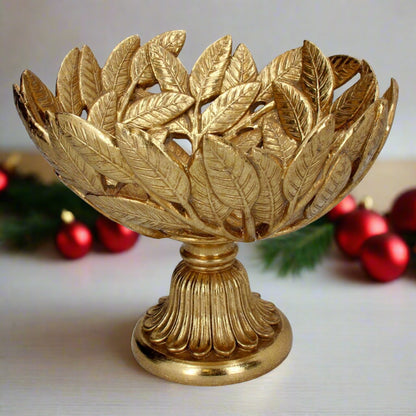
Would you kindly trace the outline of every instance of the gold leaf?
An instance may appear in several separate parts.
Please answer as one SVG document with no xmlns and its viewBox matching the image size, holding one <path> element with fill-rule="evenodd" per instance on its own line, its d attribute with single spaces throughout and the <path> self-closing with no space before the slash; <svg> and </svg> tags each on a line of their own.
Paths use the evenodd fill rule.
<svg viewBox="0 0 416 416">
<path fill-rule="evenodd" d="M 372 74 L 375 78 L 375 74 L 374 71 L 367 61 L 363 60 L 362 59 L 361 65 L 360 72 L 362 76 L 369 75 L 367 74 Z"/>
<path fill-rule="evenodd" d="M 339 88 L 353 78 L 359 71 L 361 67 L 361 62 L 355 58 L 345 55 L 335 55 L 328 58 L 330 62 L 332 69 L 334 77 L 334 89 Z"/>
<path fill-rule="evenodd" d="M 53 94 L 35 74 L 29 70 L 25 70 L 22 74 L 21 79 L 21 90 L 32 112 L 34 118 L 40 125 L 44 124 L 45 115 L 46 111 L 57 112 L 62 110 L 62 107 Z"/>
<path fill-rule="evenodd" d="M 77 115 L 81 114 L 84 107 L 81 98 L 79 82 L 79 74 L 80 52 L 78 48 L 74 48 L 67 54 L 62 63 L 58 74 L 56 86 L 56 92 L 57 98 L 62 105 L 64 111 L 70 113 Z"/>
<path fill-rule="evenodd" d="M 189 80 L 187 71 L 179 59 L 170 52 L 156 44 L 154 44 L 149 46 L 149 55 L 153 70 L 160 86 L 162 92 L 174 92 L 186 94 L 189 94 Z"/>
<path fill-rule="evenodd" d="M 189 169 L 189 173 L 191 184 L 191 201 L 199 216 L 203 220 L 216 225 L 221 226 L 226 217 L 230 214 L 231 209 L 227 207 L 217 198 L 210 185 L 203 161 L 203 157 L 199 148 L 194 155 Z"/>
<path fill-rule="evenodd" d="M 115 124 L 117 120 L 117 96 L 114 90 L 101 96 L 94 104 L 91 108 L 87 120 L 91 123 L 96 127 L 114 137 L 115 135 Z"/>
<path fill-rule="evenodd" d="M 262 139 L 262 134 L 261 129 L 257 127 L 239 134 L 239 135 L 231 139 L 230 141 L 240 152 L 244 153 L 248 152 L 252 148 L 257 147 L 260 143 Z"/>
<path fill-rule="evenodd" d="M 398 99 L 398 93 L 399 91 L 397 82 L 393 79 L 391 79 L 391 84 L 388 90 L 383 95 L 382 100 L 386 102 L 387 112 L 386 121 L 384 121 L 383 115 L 380 115 L 380 108 L 378 111 L 376 117 L 376 126 L 373 131 L 364 150 L 361 162 L 360 163 L 354 176 L 354 181 L 360 181 L 372 165 L 383 147 L 391 128 L 393 122 Z M 384 133 L 380 134 L 381 126 L 385 123 Z"/>
<path fill-rule="evenodd" d="M 334 130 L 334 120 L 332 116 L 327 116 L 314 130 L 301 146 L 292 162 L 287 169 L 283 182 L 283 188 L 284 194 L 289 201 L 295 204 L 297 200 L 304 196 L 311 187 L 319 175 L 329 152 L 331 140 Z"/>
<path fill-rule="evenodd" d="M 130 81 L 130 68 L 133 55 L 140 45 L 140 39 L 136 34 L 127 38 L 118 44 L 111 53 L 106 62 L 102 70 L 102 82 L 105 91 L 109 91 L 114 90 L 119 98 L 124 93 Z"/>
<path fill-rule="evenodd" d="M 253 207 L 252 211 L 257 224 L 264 223 L 268 223 L 270 228 L 279 221 L 283 215 L 286 201 L 283 195 L 282 186 L 282 168 L 278 160 L 268 152 L 262 149 L 252 149 L 248 156 L 256 169 L 260 182 L 260 192 L 257 200 Z"/>
<path fill-rule="evenodd" d="M 221 202 L 232 209 L 239 209 L 248 212 L 257 200 L 259 194 L 260 184 L 256 171 L 246 156 L 240 153 L 230 144 L 217 137 L 205 136 L 203 144 L 203 155 L 204 163 L 210 184 L 216 195 Z"/>
<path fill-rule="evenodd" d="M 283 129 L 278 119 L 278 115 L 274 110 L 264 115 L 260 123 L 262 128 L 263 144 L 264 149 L 269 151 L 279 158 L 283 167 L 286 167 L 291 160 L 293 155 L 297 148 L 297 142 L 288 136 Z"/>
<path fill-rule="evenodd" d="M 347 154 L 353 163 L 357 158 L 361 156 L 362 150 L 374 126 L 378 104 L 378 102 L 376 102 L 371 105 L 357 121 L 346 131 L 344 139 L 340 147 L 344 153 L 345 152 Z"/>
<path fill-rule="evenodd" d="M 191 97 L 183 94 L 173 93 L 162 93 L 145 97 L 133 103 L 127 111 L 125 123 L 140 128 L 150 128 L 164 124 L 174 119 L 183 113 L 194 103 L 194 99 Z"/>
<path fill-rule="evenodd" d="M 147 44 L 139 48 L 134 55 L 132 60 L 131 71 L 131 75 L 133 80 L 139 85 L 144 88 L 154 85 L 157 81 L 154 75 L 148 55 L 148 48 Z"/>
<path fill-rule="evenodd" d="M 376 98 L 377 88 L 377 82 L 373 74 L 369 73 L 360 78 L 358 81 L 347 90 L 332 104 L 331 111 L 335 117 L 335 123 L 336 129 L 344 128 L 353 123 L 362 115 L 369 105 L 373 103 Z"/>
<path fill-rule="evenodd" d="M 183 30 L 171 30 L 173 31 L 168 31 L 158 35 L 148 42 L 150 44 L 155 44 L 159 45 L 170 52 L 176 56 L 180 53 L 184 44 L 186 37 L 186 32 Z"/>
<path fill-rule="evenodd" d="M 144 202 L 121 197 L 86 195 L 86 200 L 94 207 L 116 222 L 122 223 L 131 229 L 142 234 L 153 237 L 154 229 L 158 235 L 157 239 L 166 236 L 159 231 L 176 232 L 184 231 L 184 225 L 168 212 Z"/>
<path fill-rule="evenodd" d="M 201 55 L 196 62 L 192 70 L 190 77 L 190 87 L 192 95 L 193 95 L 198 103 L 204 103 L 220 93 L 225 71 L 229 62 L 232 43 L 231 37 L 227 35 L 210 45 Z"/>
<path fill-rule="evenodd" d="M 31 91 L 28 79 L 23 75 L 26 73 L 22 73 L 20 88 L 15 84 L 13 87 L 15 103 L 16 107 L 23 122 L 28 132 L 29 132 L 28 127 L 22 117 L 22 113 L 29 113 L 31 118 L 36 124 L 40 126 L 44 126 L 44 115 L 42 116 L 39 108 L 35 101 Z"/>
<path fill-rule="evenodd" d="M 53 150 L 50 144 L 49 136 L 43 125 L 39 124 L 33 113 L 32 106 L 28 104 L 26 97 L 17 85 L 13 85 L 13 92 L 15 105 L 18 113 L 30 137 L 43 156 L 49 161 L 54 159 L 54 155 Z"/>
<path fill-rule="evenodd" d="M 201 129 L 202 133 L 222 133 L 238 122 L 253 102 L 259 90 L 260 84 L 256 82 L 233 87 L 218 97 L 202 114 Z"/>
<path fill-rule="evenodd" d="M 145 201 L 149 198 L 146 192 L 143 188 L 143 187 L 136 183 L 128 183 L 130 184 L 126 184 L 116 193 L 117 197 L 122 197 L 136 200 Z"/>
<path fill-rule="evenodd" d="M 388 112 L 388 120 L 384 139 L 384 142 L 387 137 L 390 131 L 394 118 L 397 105 L 399 90 L 398 84 L 397 84 L 396 80 L 392 78 L 391 80 L 391 84 L 387 91 L 384 93 L 382 98 L 387 100 L 389 109 Z"/>
<path fill-rule="evenodd" d="M 257 101 L 269 101 L 273 99 L 273 82 L 285 82 L 289 84 L 293 84 L 300 80 L 302 65 L 302 48 L 295 48 L 297 49 L 290 50 L 275 58 L 259 73 L 258 79 L 261 83 L 261 87 Z"/>
<path fill-rule="evenodd" d="M 181 30 L 176 30 L 163 33 L 155 37 L 140 48 L 139 48 L 133 58 L 131 70 L 133 80 L 143 87 L 148 87 L 154 85 L 157 81 L 153 72 L 149 57 L 149 49 L 151 45 L 157 45 L 170 52 L 175 56 L 177 56 L 181 50 L 185 41 L 186 35 L 185 31 Z"/>
<path fill-rule="evenodd" d="M 62 131 L 61 140 L 67 140 L 85 160 L 89 164 L 102 174 L 110 178 L 123 183 L 128 183 L 136 181 L 133 173 L 122 156 L 120 151 L 113 143 L 110 136 L 101 131 L 85 120 L 72 114 L 56 114 L 58 128 Z"/>
<path fill-rule="evenodd" d="M 153 143 L 149 134 L 144 131 L 140 130 L 133 133 L 119 123 L 117 126 L 118 132 L 117 136 L 119 145 L 123 155 L 144 187 L 150 190 L 157 195 L 169 201 L 184 204 L 186 205 L 190 194 L 190 185 L 188 177 L 182 168 L 163 151 Z"/>
<path fill-rule="evenodd" d="M 79 74 L 80 89 L 81 99 L 84 104 L 89 110 L 97 99 L 102 93 L 101 69 L 91 49 L 86 45 L 84 45 L 81 50 Z"/>
<path fill-rule="evenodd" d="M 306 217 L 309 218 L 320 215 L 324 209 L 330 205 L 332 201 L 334 201 L 343 190 L 347 184 L 350 178 L 352 167 L 351 161 L 347 155 L 343 153 L 341 153 L 327 173 L 327 176 L 322 186 L 316 195 L 313 201 L 307 209 L 306 212 Z"/>
<path fill-rule="evenodd" d="M 169 139 L 165 142 L 164 147 L 165 151 L 167 152 L 170 157 L 185 168 L 187 168 L 189 161 L 190 157 L 186 151 L 177 143 L 173 140 Z"/>
<path fill-rule="evenodd" d="M 283 82 L 278 82 L 274 84 L 274 93 L 277 111 L 279 116 L 280 122 L 285 132 L 292 138 L 298 141 L 303 141 L 310 131 L 313 125 L 313 110 L 306 96 L 302 94 L 302 92 L 293 86 Z"/>
<path fill-rule="evenodd" d="M 378 98 L 379 96 L 379 88 L 377 79 L 374 71 L 370 65 L 364 60 L 362 60 L 361 63 L 361 67 L 360 74 L 361 72 L 361 77 L 365 77 L 363 76 L 368 75 L 370 74 L 374 79 L 375 89 L 374 97 L 375 96 L 374 100 Z"/>
<path fill-rule="evenodd" d="M 162 93 L 145 97 L 135 102 L 127 109 L 126 118 L 123 122 L 130 126 L 140 128 L 150 128 L 162 125 L 177 117 L 186 111 L 194 103 L 194 99 L 191 97 L 183 94 L 175 93 Z"/>
<path fill-rule="evenodd" d="M 31 92 L 28 80 L 24 78 L 22 73 L 21 84 L 20 88 L 16 85 L 13 86 L 14 92 L 15 104 L 21 118 L 25 126 L 27 131 L 29 132 L 27 124 L 23 119 L 22 114 L 26 113 L 30 114 L 30 116 L 32 123 L 30 124 L 35 124 L 43 129 L 44 125 L 44 112 L 41 116 L 41 111 L 38 105 L 37 105 Z M 46 137 L 44 140 L 49 141 Z M 41 138 L 43 135 L 40 135 Z"/>
<path fill-rule="evenodd" d="M 304 44 L 302 48 L 302 67 L 301 82 L 303 90 L 312 103 L 313 108 L 316 115 L 316 121 L 327 115 L 329 111 L 332 102 L 334 85 L 334 81 L 332 73 L 332 69 L 328 59 L 323 54 L 318 47 L 308 41 L 304 41 Z"/>
<path fill-rule="evenodd" d="M 240 44 L 236 49 L 232 58 L 225 72 L 224 79 L 222 85 L 221 92 L 224 92 L 233 87 L 250 82 L 256 82 L 258 74 L 255 62 L 249 50 L 244 44 Z"/>
<path fill-rule="evenodd" d="M 169 130 L 165 127 L 157 127 L 150 129 L 146 132 L 151 136 L 151 141 L 156 144 L 159 148 L 163 149 L 164 144 L 168 136 Z"/>
<path fill-rule="evenodd" d="M 389 113 L 388 102 L 386 99 L 379 99 L 373 104 L 374 108 L 372 110 L 374 113 L 374 121 L 372 125 L 372 128 L 364 146 L 360 159 L 360 162 L 354 175 L 354 181 L 359 181 L 369 165 L 374 160 L 376 155 L 381 149 L 384 144 L 386 137 L 386 133 L 388 122 Z"/>
<path fill-rule="evenodd" d="M 47 126 L 51 143 L 55 156 L 55 161 L 59 162 L 57 170 L 66 183 L 70 184 L 77 189 L 82 189 L 83 192 L 90 192 L 92 193 L 103 192 L 103 189 L 100 176 L 96 170 L 84 160 L 73 145 L 71 141 L 61 137 L 55 115 L 51 113 L 47 113 Z"/>
<path fill-rule="evenodd" d="M 42 124 L 41 125 L 35 120 L 30 108 L 28 106 L 24 97 L 20 92 L 18 86 L 14 84 L 14 94 L 15 104 L 19 115 L 22 120 L 25 127 L 31 138 L 40 152 L 52 167 L 60 179 L 66 184 L 72 187 L 76 186 L 75 182 L 71 179 L 73 172 L 65 172 L 68 179 L 68 181 L 60 175 L 60 171 L 63 170 L 56 162 L 58 159 L 54 148 L 51 144 L 51 138 L 49 133 Z M 44 114 L 47 122 L 48 120 L 48 114 L 54 114 L 48 112 Z"/>
<path fill-rule="evenodd" d="M 166 125 L 164 126 L 168 128 L 170 133 L 176 133 L 184 135 L 189 135 L 192 127 L 189 118 L 186 114 L 181 115 L 183 116 L 178 117 L 171 121 L 165 124 Z"/>
<path fill-rule="evenodd" d="M 135 101 L 150 95 L 155 95 L 155 94 L 148 91 L 139 87 L 136 87 L 131 98 L 132 101 Z"/>
</svg>

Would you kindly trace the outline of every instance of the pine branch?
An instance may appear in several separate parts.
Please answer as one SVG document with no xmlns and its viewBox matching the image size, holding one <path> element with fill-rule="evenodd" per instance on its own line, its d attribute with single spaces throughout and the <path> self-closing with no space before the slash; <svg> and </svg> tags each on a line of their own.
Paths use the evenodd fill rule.
<svg viewBox="0 0 416 416">
<path fill-rule="evenodd" d="M 16 217 L 12 217 L 2 218 L 0 225 L 0 244 L 3 244 L 10 248 L 27 250 L 35 248 L 41 243 L 49 239 L 53 238 L 58 229 L 61 222 L 59 216 L 55 217 L 47 217 L 42 214 L 34 212 L 24 218 Z"/>
<path fill-rule="evenodd" d="M 330 247 L 333 240 L 334 228 L 333 224 L 323 219 L 321 219 L 303 228 L 292 233 L 264 241 L 259 244 L 259 248 L 266 268 L 277 267 L 278 274 L 285 276 L 289 274 L 297 274 L 306 269 L 312 269 L 320 262 Z"/>
<path fill-rule="evenodd" d="M 89 227 L 93 227 L 99 214 L 91 207 L 61 183 L 45 184 L 38 181 L 35 177 L 12 175 L 7 189 L 0 194 L 0 244 L 16 249 L 33 249 L 45 240 L 53 238 L 58 231 L 61 224 L 61 211 L 65 209 L 72 212 L 76 219 L 84 223 Z"/>
<path fill-rule="evenodd" d="M 46 184 L 40 183 L 35 177 L 29 177 L 11 176 L 9 187 L 0 200 L 0 215 L 6 215 L 21 216 L 25 218 L 34 213 L 42 214 L 45 216 L 59 217 L 63 209 L 67 209 L 73 213 L 75 217 L 81 220 L 89 226 L 93 225 L 98 215 L 96 211 L 61 183 Z"/>
</svg>

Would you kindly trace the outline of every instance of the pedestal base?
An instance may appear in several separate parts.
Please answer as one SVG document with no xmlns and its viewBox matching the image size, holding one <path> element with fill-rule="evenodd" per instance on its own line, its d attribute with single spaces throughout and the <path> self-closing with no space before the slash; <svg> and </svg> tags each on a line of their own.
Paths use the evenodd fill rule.
<svg viewBox="0 0 416 416">
<path fill-rule="evenodd" d="M 251 292 L 247 274 L 241 263 L 235 259 L 238 249 L 235 243 L 199 244 L 183 244 L 181 251 L 183 259 L 173 273 L 169 296 L 161 298 L 158 304 L 150 308 L 136 326 L 132 339 L 133 354 L 140 365 L 151 373 L 174 382 L 197 385 L 221 385 L 242 382 L 259 376 L 278 366 L 289 353 L 292 342 L 291 326 L 285 316 L 272 303 L 262 299 L 259 294 Z"/>
<path fill-rule="evenodd" d="M 150 342 L 143 329 L 143 318 L 139 320 L 133 332 L 131 344 L 133 354 L 137 362 L 147 371 L 157 376 L 173 382 L 190 385 L 213 386 L 232 384 L 250 380 L 258 377 L 270 371 L 276 367 L 286 358 L 290 351 L 292 343 L 292 333 L 290 325 L 284 314 L 278 310 L 281 320 L 281 325 L 277 328 L 274 340 L 261 342 L 255 352 L 240 353 L 236 358 L 224 358 L 218 357 L 213 354 L 203 359 L 194 358 L 186 354 L 173 354 L 158 348 Z"/>
</svg>

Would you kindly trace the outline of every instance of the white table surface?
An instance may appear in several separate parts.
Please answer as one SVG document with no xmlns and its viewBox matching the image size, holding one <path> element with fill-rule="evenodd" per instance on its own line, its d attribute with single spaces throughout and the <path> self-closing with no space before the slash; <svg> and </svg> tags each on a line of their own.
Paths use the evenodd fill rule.
<svg viewBox="0 0 416 416">
<path fill-rule="evenodd" d="M 390 284 L 379 284 L 368 281 L 357 264 L 345 261 L 336 251 L 313 272 L 308 272 L 297 278 L 279 279 L 271 272 L 262 272 L 253 246 L 243 245 L 238 256 L 245 264 L 251 278 L 252 289 L 261 292 L 264 297 L 275 302 L 288 316 L 294 330 L 294 345 L 289 357 L 279 368 L 260 378 L 241 384 L 222 387 L 193 387 L 174 384 L 147 374 L 135 362 L 130 351 L 130 335 L 137 318 L 162 295 L 167 294 L 171 272 L 178 260 L 178 243 L 168 240 L 159 241 L 143 238 L 132 251 L 120 255 L 92 254 L 79 261 L 62 261 L 49 246 L 33 255 L 0 254 L 1 286 L 0 316 L 1 366 L 0 414 L 9 416 L 46 415 L 274 415 L 416 415 L 416 340 L 415 329 L 416 307 L 416 278 L 410 274 Z"/>
<path fill-rule="evenodd" d="M 288 358 L 275 370 L 255 380 L 225 387 L 196 387 L 173 384 L 148 374 L 137 365 L 130 351 L 130 335 L 136 321 L 159 297 L 168 293 L 171 272 L 179 260 L 179 243 L 169 240 L 142 239 L 131 251 L 116 256 L 96 251 L 77 262 L 60 259 L 51 244 L 32 254 L 14 254 L 0 250 L 0 414 L 5 416 L 60 415 L 112 416 L 161 415 L 349 415 L 416 415 L 416 276 L 409 274 L 390 284 L 372 283 L 364 274 L 357 263 L 347 261 L 335 249 L 319 267 L 298 277 L 278 278 L 273 271 L 264 272 L 253 244 L 240 246 L 239 258 L 247 268 L 253 290 L 275 303 L 289 317 L 294 333 L 293 348 Z"/>
</svg>

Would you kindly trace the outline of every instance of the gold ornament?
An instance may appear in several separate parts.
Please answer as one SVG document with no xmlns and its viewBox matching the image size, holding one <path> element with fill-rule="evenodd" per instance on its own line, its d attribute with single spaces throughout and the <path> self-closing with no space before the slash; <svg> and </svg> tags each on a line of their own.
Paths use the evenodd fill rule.
<svg viewBox="0 0 416 416">
<path fill-rule="evenodd" d="M 134 357 L 144 368 L 161 377 L 184 384 L 215 385 L 235 383 L 256 377 L 274 368 L 288 355 L 292 342 L 291 328 L 285 316 L 272 304 L 251 291 L 245 269 L 235 258 L 237 251 L 236 242 L 248 242 L 291 232 L 319 218 L 340 201 L 364 176 L 381 150 L 392 125 L 399 88 L 394 80 L 384 95 L 379 97 L 376 77 L 367 63 L 344 55 L 327 57 L 311 42 L 278 56 L 259 72 L 247 47 L 240 44 L 232 55 L 231 36 L 225 36 L 208 47 L 198 59 L 189 75 L 178 57 L 185 40 L 185 31 L 169 31 L 158 36 L 141 46 L 139 36 L 131 36 L 118 44 L 101 69 L 88 46 L 73 49 L 65 58 L 59 70 L 55 96 L 30 70 L 22 74 L 20 86 L 13 86 L 16 106 L 31 138 L 65 184 L 104 215 L 142 234 L 156 238 L 169 237 L 183 242 L 181 253 L 183 259 L 174 272 L 169 296 L 161 299 L 138 323 L 131 338 Z M 356 76 L 358 80 L 334 101 L 334 91 Z M 159 84 L 160 92 L 148 89 Z M 190 150 L 180 144 L 188 140 Z"/>
</svg>

